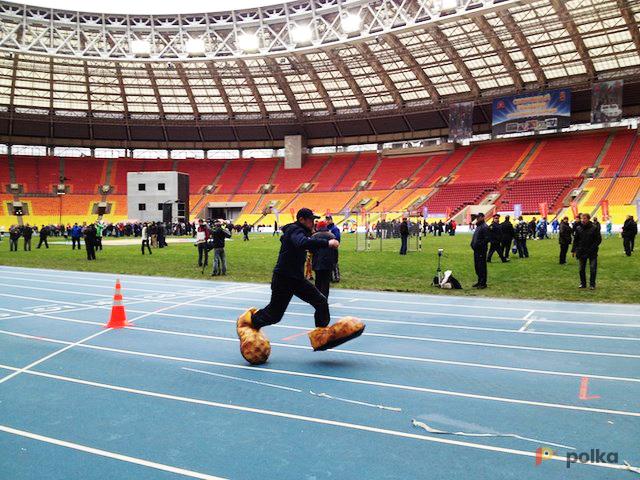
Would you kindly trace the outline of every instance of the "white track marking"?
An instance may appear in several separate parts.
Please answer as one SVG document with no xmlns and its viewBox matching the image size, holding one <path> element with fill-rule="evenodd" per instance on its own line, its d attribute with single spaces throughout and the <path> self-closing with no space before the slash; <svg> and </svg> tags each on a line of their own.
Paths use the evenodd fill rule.
<svg viewBox="0 0 640 480">
<path fill-rule="evenodd" d="M 509 349 L 533 351 L 579 355 L 604 356 L 618 358 L 625 358 L 640 359 L 640 355 L 632 354 L 562 349 L 516 345 L 466 341 L 401 335 L 376 333 L 363 333 L 362 336 L 396 339 L 413 341 L 476 346 L 503 349 Z M 198 334 L 145 327 L 137 327 L 133 326 L 129 329 L 171 335 L 210 339 L 217 340 L 229 340 L 229 338 L 214 335 L 204 334 Z M 102 325 L 98 322 L 93 322 L 84 320 L 70 319 L 50 314 L 33 314 L 27 316 L 35 316 L 43 318 L 74 323 L 80 323 L 96 325 Z M 271 325 L 269 328 L 277 327 L 308 331 L 307 327 L 290 327 L 282 325 Z M 224 323 L 230 323 L 235 324 L 234 320 L 218 320 Z M 180 315 L 175 315 L 182 318 L 184 317 Z"/>
<path fill-rule="evenodd" d="M 258 370 L 264 374 L 285 375 L 355 384 L 432 394 L 491 401 L 522 405 L 597 413 L 609 414 L 634 417 L 640 417 L 640 412 L 635 412 L 552 403 L 476 394 L 398 384 L 357 379 L 346 377 L 340 377 L 270 368 Z M 222 367 L 231 369 L 257 371 L 256 367 L 245 365 L 230 364 L 219 362 L 133 351 L 112 348 L 83 345 L 84 348 L 113 352 L 128 355 L 202 365 Z M 31 370 L 26 372 L 26 374 L 79 383 L 85 381 Z M 31 335 L 21 334 L 10 334 L 17 337 L 34 339 L 63 344 L 69 343 L 60 340 L 42 339 Z M 0 364 L 0 368 L 16 371 L 20 369 Z"/>
<path fill-rule="evenodd" d="M 0 430 L 6 433 L 23 437 L 87 453 L 142 466 L 199 479 L 208 480 L 224 480 L 223 478 L 180 468 L 146 460 L 95 448 L 42 435 L 17 429 L 2 425 L 0 425 Z"/>
<path fill-rule="evenodd" d="M 230 379 L 265 386 L 291 391 L 298 393 L 302 393 L 302 390 L 294 388 L 268 383 L 257 381 L 226 375 L 211 372 L 195 369 L 184 367 L 181 368 L 184 370 L 214 376 Z"/>
<path fill-rule="evenodd" d="M 416 434 L 364 425 L 327 419 L 258 408 L 249 407 L 172 395 L 163 393 L 123 387 L 107 384 L 66 378 L 53 375 L 45 375 L 51 378 L 57 378 L 85 385 L 133 394 L 193 404 L 208 406 L 223 409 L 280 418 L 285 418 L 298 421 L 342 428 L 397 437 L 464 447 L 487 451 L 504 453 L 535 458 L 535 452 L 493 446 L 469 442 Z M 626 470 L 627 466 L 623 465 L 602 463 L 584 463 L 587 465 L 618 470 Z M 553 459 L 566 462 L 566 458 L 553 456 Z"/>
<path fill-rule="evenodd" d="M 533 302 L 542 305 L 546 303 L 559 303 L 542 300 L 529 299 L 525 300 L 508 298 L 495 298 L 491 297 L 479 298 L 457 297 L 462 303 L 445 303 L 438 301 L 425 302 L 408 300 L 404 298 L 398 300 L 363 297 L 358 298 L 332 295 L 332 300 L 347 301 L 358 301 L 372 303 L 382 303 L 448 307 L 497 310 L 530 311 L 530 307 L 508 307 L 495 305 L 495 302 L 516 302 L 529 304 Z M 0 267 L 0 271 L 8 270 L 14 273 L 30 275 L 49 276 L 57 278 L 70 278 L 77 279 L 78 275 L 96 277 L 101 277 L 106 281 L 112 281 L 117 275 L 97 272 L 62 271 L 21 267 Z M 415 298 L 426 297 L 435 299 L 440 297 L 433 295 L 418 293 L 386 292 L 364 291 L 375 295 L 386 294 L 390 296 Z M 127 281 L 148 285 L 166 286 L 166 283 L 153 283 L 158 277 L 148 277 L 137 275 L 125 275 L 131 280 Z M 585 315 L 583 310 L 577 310 L 536 308 L 536 312 Z M 590 311 L 589 315 L 619 316 L 640 317 L 640 313 L 604 312 Z M 167 281 L 178 281 L 182 283 L 196 283 L 200 284 L 206 280 L 174 278 L 165 277 Z M 265 291 L 255 293 L 270 295 L 268 285 L 243 283 Z M 600 307 L 612 306 L 618 308 L 632 307 L 625 304 L 598 304 L 593 305 Z M 475 303 L 479 300 L 485 300 L 491 305 L 479 305 Z M 352 291 L 338 289 L 338 295 Z M 223 285 L 239 285 L 235 282 L 224 282 Z M 578 306 L 572 302 L 565 302 L 568 307 Z M 290 302 L 294 305 L 306 305 L 301 302 Z M 36 273 L 35 272 L 51 271 L 51 274 Z M 250 297 L 242 300 L 251 301 Z M 208 285 L 212 283 L 205 281 Z M 216 281 L 215 285 L 220 285 Z M 468 300 L 467 304 L 463 303 Z"/>
</svg>

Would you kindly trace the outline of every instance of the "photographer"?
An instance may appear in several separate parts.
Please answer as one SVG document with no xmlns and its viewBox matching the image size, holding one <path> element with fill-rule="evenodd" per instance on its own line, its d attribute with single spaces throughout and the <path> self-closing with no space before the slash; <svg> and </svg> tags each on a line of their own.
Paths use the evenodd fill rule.
<svg viewBox="0 0 640 480">
<path fill-rule="evenodd" d="M 201 267 L 203 266 L 203 257 L 206 253 L 208 259 L 208 251 L 206 251 L 208 241 L 210 236 L 210 230 L 208 226 L 204 223 L 203 219 L 198 219 L 198 225 L 196 229 L 196 245 L 198 249 L 198 266 Z"/>
<path fill-rule="evenodd" d="M 223 226 L 221 222 L 216 222 L 212 234 L 212 245 L 214 252 L 214 262 L 212 276 L 226 275 L 227 271 L 226 257 L 224 248 L 225 246 L 225 239 L 231 238 L 231 233 Z"/>
</svg>

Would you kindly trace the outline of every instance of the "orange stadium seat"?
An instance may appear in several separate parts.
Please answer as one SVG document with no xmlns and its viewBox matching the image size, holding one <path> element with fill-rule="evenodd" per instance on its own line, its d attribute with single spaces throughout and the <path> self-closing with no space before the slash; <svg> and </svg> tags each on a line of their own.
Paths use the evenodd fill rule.
<svg viewBox="0 0 640 480">
<path fill-rule="evenodd" d="M 274 192 L 296 192 L 303 183 L 309 183 L 324 165 L 330 157 L 327 155 L 309 155 L 303 164 L 302 168 L 298 169 L 285 169 L 283 164 L 279 169 L 272 183 L 275 185 Z"/>
<path fill-rule="evenodd" d="M 184 159 L 178 161 L 177 170 L 179 172 L 189 174 L 189 190 L 190 194 L 200 193 L 204 187 L 210 185 L 215 179 L 224 165 L 224 160 L 198 159 Z"/>
<path fill-rule="evenodd" d="M 428 157 L 424 154 L 419 156 L 393 157 L 383 158 L 382 162 L 372 177 L 372 188 L 379 189 L 388 189 L 392 188 L 402 180 L 411 178 Z"/>
<path fill-rule="evenodd" d="M 636 140 L 633 148 L 629 156 L 626 160 L 619 173 L 620 177 L 629 176 L 637 176 L 640 172 L 640 142 L 636 136 Z"/>
<path fill-rule="evenodd" d="M 261 185 L 268 183 L 273 173 L 276 166 L 280 160 L 275 158 L 270 158 L 268 159 L 255 159 L 252 164 L 251 168 L 248 173 L 245 174 L 237 191 L 239 193 L 257 193 Z"/>
<path fill-rule="evenodd" d="M 356 160 L 343 177 L 334 187 L 334 191 L 344 191 L 353 190 L 359 182 L 366 180 L 368 177 L 377 160 L 377 154 L 368 152 L 366 153 L 360 153 Z"/>
<path fill-rule="evenodd" d="M 448 155 L 440 156 L 434 156 L 427 166 L 417 177 L 414 186 L 419 187 L 428 187 L 439 181 L 441 177 L 449 176 L 454 169 L 467 154 L 471 149 L 468 147 L 460 147 L 460 148 Z"/>
<path fill-rule="evenodd" d="M 346 173 L 353 162 L 357 155 L 356 153 L 350 153 L 346 154 L 337 154 L 333 157 L 314 183 L 318 184 L 314 191 L 323 192 L 333 191 L 336 184 Z"/>
<path fill-rule="evenodd" d="M 519 166 L 535 143 L 530 140 L 514 141 L 483 144 L 479 145 L 472 155 L 466 159 L 458 171 L 454 174 L 452 183 L 458 184 L 465 183 L 480 183 L 485 182 L 490 184 L 497 183 L 508 173 L 515 170 Z"/>
<path fill-rule="evenodd" d="M 623 130 L 615 133 L 615 136 L 609 148 L 600 165 L 602 169 L 601 177 L 611 177 L 617 174 L 625 158 L 636 134 L 632 131 Z"/>
<path fill-rule="evenodd" d="M 230 160 L 226 169 L 218 182 L 218 187 L 215 192 L 219 194 L 225 193 L 230 194 L 236 192 L 240 184 L 243 180 L 248 168 L 251 164 L 253 160 L 242 159 Z"/>
<path fill-rule="evenodd" d="M 353 195 L 353 192 L 337 192 L 315 193 L 302 193 L 288 208 L 296 211 L 303 207 L 307 207 L 313 209 L 319 214 L 323 214 L 328 211 L 332 213 L 340 213 Z"/>
</svg>

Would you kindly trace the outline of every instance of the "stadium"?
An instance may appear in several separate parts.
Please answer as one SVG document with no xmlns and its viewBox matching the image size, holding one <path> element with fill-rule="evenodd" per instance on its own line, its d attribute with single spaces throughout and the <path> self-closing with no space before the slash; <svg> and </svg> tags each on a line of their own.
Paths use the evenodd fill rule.
<svg viewBox="0 0 640 480">
<path fill-rule="evenodd" d="M 640 473 L 636 440 L 640 434 L 638 392 L 640 263 L 632 251 L 640 210 L 640 5 L 638 0 L 239 0 L 233 3 L 187 1 L 175 6 L 138 2 L 93 5 L 65 0 L 24 4 L 0 0 L 0 454 L 0 478 L 22 479 L 129 478 L 461 478 L 618 478 Z M 271 355 L 265 366 L 249 366 L 238 353 L 239 315 L 274 298 L 274 265 L 287 234 L 280 231 L 307 207 L 340 232 L 339 276 L 332 268 L 331 294 L 322 296 L 334 319 L 356 315 L 368 328 L 349 344 L 321 352 L 306 338 L 319 314 L 297 292 L 281 322 L 265 323 Z M 482 281 L 470 242 L 478 237 L 479 214 L 526 222 L 529 250 L 524 256 L 514 235 L 504 240 Z M 589 256 L 591 291 L 582 276 L 588 259 L 564 261 L 556 221 L 568 216 L 576 249 L 582 213 L 597 220 L 598 247 Z M 236 228 L 224 247 L 205 247 L 197 233 L 206 224 Z M 91 262 L 86 230 L 71 243 L 73 225 L 100 229 L 100 246 Z M 227 277 L 210 278 L 217 273 L 219 248 L 226 251 Z M 167 241 L 163 243 L 140 229 L 157 223 Z M 444 270 L 452 271 L 463 289 L 443 281 Z M 611 461 L 591 457 L 596 449 L 612 453 Z M 318 275 L 309 259 L 307 278 Z M 41 249 L 43 230 L 50 238 Z"/>
</svg>

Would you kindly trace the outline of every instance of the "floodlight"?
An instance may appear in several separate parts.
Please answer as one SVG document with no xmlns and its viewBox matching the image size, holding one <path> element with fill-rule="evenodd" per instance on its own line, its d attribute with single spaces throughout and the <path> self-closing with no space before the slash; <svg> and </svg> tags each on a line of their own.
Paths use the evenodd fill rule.
<svg viewBox="0 0 640 480">
<path fill-rule="evenodd" d="M 236 44 L 239 49 L 246 53 L 253 53 L 259 51 L 259 40 L 257 36 L 253 34 L 242 34 L 237 37 Z"/>
<path fill-rule="evenodd" d="M 349 14 L 342 18 L 341 26 L 344 33 L 349 34 L 355 33 L 360 31 L 361 27 L 361 22 L 362 22 L 361 18 L 357 15 L 353 14 Z"/>
<path fill-rule="evenodd" d="M 294 43 L 298 45 L 303 44 L 307 44 L 311 42 L 313 37 L 312 29 L 307 25 L 302 26 L 298 26 L 294 27 L 291 31 L 291 37 Z"/>
<path fill-rule="evenodd" d="M 186 46 L 186 51 L 189 55 L 194 56 L 205 56 L 205 43 L 203 39 L 193 39 L 189 39 L 186 43 L 185 48 Z"/>
<path fill-rule="evenodd" d="M 144 40 L 131 40 L 131 52 L 136 56 L 149 56 L 151 53 L 151 45 L 148 41 Z"/>
</svg>

